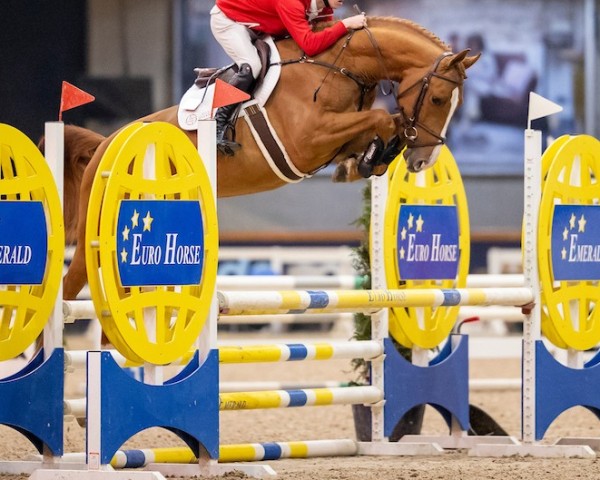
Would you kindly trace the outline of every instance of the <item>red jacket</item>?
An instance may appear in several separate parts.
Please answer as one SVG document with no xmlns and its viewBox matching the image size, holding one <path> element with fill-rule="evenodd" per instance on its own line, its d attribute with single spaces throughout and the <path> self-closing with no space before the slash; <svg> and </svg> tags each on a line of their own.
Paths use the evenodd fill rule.
<svg viewBox="0 0 600 480">
<path fill-rule="evenodd" d="M 340 38 L 346 34 L 347 30 L 343 23 L 339 21 L 329 27 L 317 32 L 313 32 L 311 24 L 307 21 L 306 13 L 310 6 L 311 0 L 216 0 L 216 4 L 227 17 L 237 22 L 243 23 L 260 24 L 252 29 L 277 37 L 285 36 L 289 33 L 303 51 L 309 56 L 314 56 L 322 52 L 331 46 Z M 331 12 L 325 11 L 326 14 Z"/>
</svg>

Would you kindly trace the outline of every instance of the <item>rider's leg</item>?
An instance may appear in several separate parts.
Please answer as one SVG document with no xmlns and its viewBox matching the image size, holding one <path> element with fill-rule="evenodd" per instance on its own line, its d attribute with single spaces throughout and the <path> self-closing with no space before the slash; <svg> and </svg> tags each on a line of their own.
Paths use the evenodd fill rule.
<svg viewBox="0 0 600 480">
<path fill-rule="evenodd" d="M 229 57 L 239 66 L 245 63 L 249 64 L 252 70 L 254 78 L 257 78 L 261 69 L 261 62 L 257 51 L 252 42 L 251 34 L 247 26 L 236 22 L 228 18 L 216 5 L 211 11 L 210 24 L 213 35 Z"/>
<path fill-rule="evenodd" d="M 216 5 L 211 11 L 211 29 L 215 38 L 226 52 L 239 67 L 239 71 L 230 82 L 233 86 L 248 93 L 254 80 L 260 72 L 261 66 L 260 58 L 254 46 L 247 26 L 235 22 L 227 17 Z M 238 105 L 230 105 L 219 109 L 215 117 L 217 124 L 217 137 L 219 150 L 227 155 L 233 155 L 235 150 L 239 148 L 238 144 L 225 138 L 229 120 Z"/>
<path fill-rule="evenodd" d="M 218 108 L 215 115 L 217 140 L 217 148 L 226 155 L 231 156 L 240 148 L 240 145 L 234 141 L 226 138 L 227 131 L 231 118 L 238 106 L 237 103 Z M 240 66 L 238 71 L 232 78 L 229 83 L 233 86 L 249 94 L 254 80 L 250 65 L 245 63 Z"/>
</svg>

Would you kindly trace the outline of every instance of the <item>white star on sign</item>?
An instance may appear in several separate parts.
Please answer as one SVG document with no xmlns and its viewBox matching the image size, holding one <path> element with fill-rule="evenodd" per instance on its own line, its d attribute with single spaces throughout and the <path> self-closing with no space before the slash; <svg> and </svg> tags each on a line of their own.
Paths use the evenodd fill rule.
<svg viewBox="0 0 600 480">
<path fill-rule="evenodd" d="M 413 228 L 413 225 L 414 217 L 411 212 L 409 215 L 408 222 L 408 228 L 411 229 Z"/>
<path fill-rule="evenodd" d="M 563 249 L 561 251 L 561 259 L 564 260 L 566 259 L 567 252 L 565 248 L 563 246 Z"/>
<path fill-rule="evenodd" d="M 403 227 L 401 231 L 401 240 L 406 240 L 407 231 L 405 227 Z"/>
<path fill-rule="evenodd" d="M 127 241 L 129 239 L 129 235 L 130 229 L 129 229 L 126 224 L 122 232 L 123 240 L 123 241 Z"/>
<path fill-rule="evenodd" d="M 128 254 L 124 247 L 120 254 L 121 256 L 121 261 L 122 263 L 126 263 L 127 262 L 127 258 Z"/>
<path fill-rule="evenodd" d="M 578 227 L 578 232 L 585 232 L 585 228 L 587 221 L 584 216 L 583 213 L 578 221 L 579 229 Z"/>
<path fill-rule="evenodd" d="M 423 227 L 424 221 L 421 215 L 420 214 L 416 222 L 416 230 L 417 232 L 421 232 L 423 231 Z"/>
<path fill-rule="evenodd" d="M 134 208 L 134 212 L 133 215 L 131 219 L 132 224 L 132 228 L 134 228 L 138 226 L 139 225 L 138 220 L 139 222 L 139 213 Z"/>
<path fill-rule="evenodd" d="M 565 242 L 568 238 L 568 228 L 567 230 L 566 226 L 563 232 L 563 239 Z"/>
<path fill-rule="evenodd" d="M 572 212 L 572 214 L 569 221 L 570 229 L 576 228 L 575 227 L 576 217 Z"/>
<path fill-rule="evenodd" d="M 143 226 L 143 231 L 150 231 L 151 229 L 151 225 L 154 219 L 151 216 L 149 211 L 148 211 L 146 216 L 143 218 L 144 228 Z"/>
</svg>

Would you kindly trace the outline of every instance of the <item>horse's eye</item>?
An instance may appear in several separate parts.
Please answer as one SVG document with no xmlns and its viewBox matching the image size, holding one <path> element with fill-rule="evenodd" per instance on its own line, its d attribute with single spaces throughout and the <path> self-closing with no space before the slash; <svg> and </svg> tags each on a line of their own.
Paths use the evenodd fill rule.
<svg viewBox="0 0 600 480">
<path fill-rule="evenodd" d="M 431 100 L 434 105 L 439 106 L 443 104 L 443 100 L 441 98 L 433 96 Z"/>
</svg>

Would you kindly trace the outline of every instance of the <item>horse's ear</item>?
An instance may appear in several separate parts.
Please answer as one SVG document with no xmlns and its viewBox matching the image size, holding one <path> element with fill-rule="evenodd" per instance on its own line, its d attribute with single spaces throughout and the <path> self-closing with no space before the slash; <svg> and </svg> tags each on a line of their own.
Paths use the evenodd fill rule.
<svg viewBox="0 0 600 480">
<path fill-rule="evenodd" d="M 461 63 L 463 64 L 465 69 L 467 69 L 473 65 L 477 61 L 481 55 L 481 53 L 468 57 L 467 56 L 471 49 L 466 49 L 452 56 L 449 63 L 448 68 L 452 68 Z"/>
<path fill-rule="evenodd" d="M 463 63 L 465 69 L 466 69 L 470 68 L 473 64 L 477 62 L 481 56 L 481 52 L 476 55 L 473 55 L 465 58 L 462 63 Z"/>
</svg>

